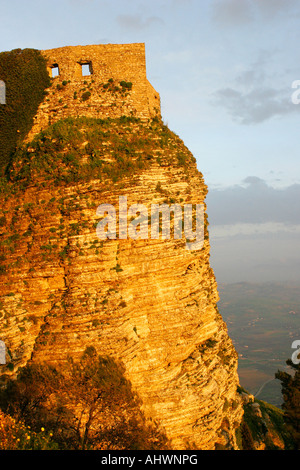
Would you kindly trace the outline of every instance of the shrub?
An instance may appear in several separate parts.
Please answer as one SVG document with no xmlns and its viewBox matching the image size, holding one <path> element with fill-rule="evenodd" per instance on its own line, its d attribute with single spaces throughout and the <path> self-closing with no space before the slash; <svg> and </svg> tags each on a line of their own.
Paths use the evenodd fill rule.
<svg viewBox="0 0 300 470">
<path fill-rule="evenodd" d="M 124 367 L 112 358 L 99 356 L 93 347 L 87 347 L 80 360 L 75 362 L 71 358 L 66 365 L 59 368 L 38 364 L 27 365 L 19 373 L 17 380 L 9 380 L 6 389 L 0 393 L 0 403 L 3 410 L 7 410 L 13 418 L 19 420 L 35 432 L 39 432 L 43 428 L 52 430 L 54 439 L 59 445 L 59 449 L 80 450 L 88 449 L 92 450 L 115 449 L 119 450 L 150 449 L 168 449 L 168 441 L 156 426 L 148 426 L 140 409 L 140 401 L 132 391 L 130 382 L 124 376 Z"/>
<path fill-rule="evenodd" d="M 91 92 L 87 91 L 83 93 L 81 97 L 82 102 L 83 101 L 86 101 L 90 98 L 91 94 Z"/>
<path fill-rule="evenodd" d="M 14 153 L 5 173 L 12 184 L 6 184 L 3 177 L 3 185 L 0 178 L 0 190 L 3 186 L 3 193 L 21 191 L 35 180 L 46 184 L 50 181 L 55 185 L 62 185 L 80 181 L 88 181 L 92 179 L 98 179 L 104 181 L 118 182 L 148 168 L 156 160 L 159 165 L 167 166 L 174 164 L 175 157 L 173 153 L 165 151 L 163 156 L 155 156 L 156 151 L 160 144 L 157 135 L 165 134 L 167 149 L 173 150 L 174 142 L 174 136 L 166 127 L 156 124 L 154 128 L 144 125 L 136 118 L 123 116 L 115 119 L 99 119 L 83 117 L 71 117 L 58 121 L 35 136 L 29 144 L 25 144 Z M 110 161 L 105 160 L 105 156 L 107 151 L 102 143 L 108 143 L 110 147 Z M 190 162 L 190 156 L 182 144 L 182 153 L 186 154 L 186 162 Z M 183 167 L 185 172 L 189 172 L 189 164 Z M 158 184 L 157 191 L 161 190 Z"/>
<path fill-rule="evenodd" d="M 34 432 L 22 422 L 18 422 L 13 418 L 11 416 L 7 415 L 0 411 L 0 450 L 55 450 L 58 446 L 52 439 L 52 432 L 46 432 L 43 426 L 39 432 Z"/>
<path fill-rule="evenodd" d="M 123 80 L 123 81 L 120 82 L 121 87 L 124 89 L 126 89 L 131 90 L 132 88 L 132 82 L 127 82 Z"/>
</svg>

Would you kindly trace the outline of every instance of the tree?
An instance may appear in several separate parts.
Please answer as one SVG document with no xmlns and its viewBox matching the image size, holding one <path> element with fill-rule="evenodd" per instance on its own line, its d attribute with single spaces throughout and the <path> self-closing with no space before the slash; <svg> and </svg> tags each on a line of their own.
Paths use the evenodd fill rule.
<svg viewBox="0 0 300 470">
<path fill-rule="evenodd" d="M 45 428 L 53 431 L 53 439 L 60 444 L 60 448 L 75 449 L 168 449 L 167 439 L 155 424 L 149 425 L 140 409 L 141 403 L 137 396 L 133 393 L 130 382 L 125 378 L 123 366 L 112 358 L 99 356 L 93 347 L 88 347 L 78 362 L 70 358 L 65 366 L 55 367 L 43 364 L 31 364 L 26 366 L 20 371 L 17 380 L 10 380 L 0 398 L 0 405 L 3 410 L 35 429 Z"/>
<path fill-rule="evenodd" d="M 243 420 L 241 426 L 242 446 L 243 450 L 255 450 L 255 446 L 253 438 L 249 427 L 245 420 Z"/>
<path fill-rule="evenodd" d="M 292 374 L 282 371 L 278 371 L 274 376 L 281 381 L 282 393 L 284 402 L 282 406 L 284 413 L 284 420 L 288 429 L 290 432 L 295 442 L 297 449 L 300 450 L 300 364 L 294 364 L 290 358 L 286 362 L 287 365 L 291 367 L 293 372 Z"/>
</svg>

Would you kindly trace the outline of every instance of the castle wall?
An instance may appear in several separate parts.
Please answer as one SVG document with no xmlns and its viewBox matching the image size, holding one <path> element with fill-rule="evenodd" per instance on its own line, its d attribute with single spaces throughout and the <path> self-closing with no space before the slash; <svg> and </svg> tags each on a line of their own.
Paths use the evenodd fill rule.
<svg viewBox="0 0 300 470">
<path fill-rule="evenodd" d="M 58 120 L 69 117 L 84 116 L 98 118 L 116 118 L 122 116 L 135 116 L 145 121 L 160 114 L 160 99 L 159 95 L 147 79 L 146 71 L 145 46 L 142 42 L 133 44 L 114 44 L 83 46 L 70 46 L 41 51 L 47 61 L 47 68 L 51 78 L 54 70 L 58 69 L 59 74 L 53 77 L 51 86 L 47 91 L 47 95 L 41 104 L 34 119 L 34 124 L 26 140 L 31 140 L 34 135 Z M 82 65 L 84 65 L 89 69 L 90 75 L 83 75 Z M 120 81 L 133 85 L 128 88 L 120 85 Z"/>
<path fill-rule="evenodd" d="M 134 81 L 141 84 L 146 81 L 145 45 L 142 42 L 133 44 L 114 44 L 64 47 L 47 50 L 41 52 L 47 58 L 49 73 L 54 65 L 58 64 L 60 75 L 62 80 L 75 79 L 82 80 L 81 69 L 81 64 L 92 64 L 92 74 L 99 80 L 104 82 L 111 78 L 118 80 Z"/>
</svg>

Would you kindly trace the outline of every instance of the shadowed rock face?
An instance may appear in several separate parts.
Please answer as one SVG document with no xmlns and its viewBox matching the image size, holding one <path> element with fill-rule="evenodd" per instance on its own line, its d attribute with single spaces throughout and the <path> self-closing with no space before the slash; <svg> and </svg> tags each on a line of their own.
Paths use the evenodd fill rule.
<svg viewBox="0 0 300 470">
<path fill-rule="evenodd" d="M 0 365 L 1 373 L 12 373 L 29 361 L 64 362 L 69 355 L 78 359 L 87 346 L 93 345 L 99 354 L 110 355 L 123 361 L 127 375 L 142 401 L 145 414 L 161 424 L 176 449 L 194 448 L 213 449 L 219 445 L 236 448 L 235 429 L 240 423 L 243 411 L 238 393 L 237 356 L 217 307 L 218 295 L 215 277 L 209 263 L 210 249 L 206 214 L 204 228 L 204 244 L 200 250 L 186 250 L 186 238 L 176 239 L 171 235 L 169 239 L 99 239 L 95 229 L 100 219 L 96 212 L 100 204 L 111 204 L 118 210 L 119 196 L 126 196 L 128 207 L 139 202 L 149 209 L 151 204 L 205 204 L 207 189 L 193 157 L 182 141 L 157 119 L 146 122 L 131 118 L 104 121 L 73 117 L 46 129 L 16 155 L 9 171 L 11 180 L 2 191 L 0 220 L 2 239 L 0 247 L 1 265 L 1 304 L 2 322 L 0 338 L 6 345 L 7 365 Z"/>
</svg>

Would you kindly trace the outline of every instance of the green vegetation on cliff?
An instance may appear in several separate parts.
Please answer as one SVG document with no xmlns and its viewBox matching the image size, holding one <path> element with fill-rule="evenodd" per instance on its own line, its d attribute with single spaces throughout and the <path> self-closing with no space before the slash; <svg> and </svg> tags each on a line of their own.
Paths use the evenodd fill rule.
<svg viewBox="0 0 300 470">
<path fill-rule="evenodd" d="M 77 195 L 68 196 L 65 188 L 80 184 L 90 183 L 102 191 L 135 186 L 142 171 L 155 167 L 167 172 L 174 166 L 182 181 L 187 181 L 196 168 L 195 159 L 179 137 L 172 132 L 157 118 L 146 124 L 134 117 L 123 117 L 117 119 L 69 118 L 56 122 L 38 135 L 29 143 L 24 143 L 12 156 L 5 175 L 0 180 L 0 199 L 1 203 L 0 216 L 0 275 L 7 275 L 11 269 L 18 269 L 24 255 L 18 256 L 18 250 L 26 245 L 29 249 L 36 244 L 35 228 L 39 226 L 46 210 L 48 217 L 44 222 L 43 239 L 40 245 L 40 261 L 53 260 L 59 255 L 62 260 L 69 261 L 69 253 L 68 237 L 94 231 L 97 223 L 93 214 L 89 219 L 82 211 L 97 207 L 99 196 L 95 202 L 92 193 L 82 194 L 78 188 Z M 175 202 L 174 193 L 171 198 L 166 185 L 158 182 L 155 187 L 160 199 L 167 203 Z M 46 189 L 49 199 L 45 194 L 38 200 L 24 200 L 24 195 L 29 188 L 36 188 L 42 191 Z M 184 194 L 177 190 L 178 203 L 182 203 Z M 17 221 L 21 221 L 25 228 L 20 233 Z M 98 255 L 100 246 L 92 245 Z M 54 217 L 48 228 L 49 217 Z M 76 220 L 72 220 L 72 212 Z M 39 259 L 36 253 L 35 260 Z M 86 251 L 82 249 L 81 254 Z"/>
<path fill-rule="evenodd" d="M 242 450 L 290 450 L 294 448 L 294 443 L 293 438 L 286 427 L 284 421 L 283 411 L 280 409 L 261 400 L 255 400 L 254 403 L 249 403 L 244 406 L 244 414 L 243 421 L 240 428 L 241 436 L 241 446 Z"/>
<path fill-rule="evenodd" d="M 189 163 L 195 164 L 195 159 L 179 138 L 157 119 L 153 119 L 149 126 L 141 123 L 138 118 L 124 116 L 116 119 L 101 119 L 81 117 L 77 118 L 68 118 L 57 122 L 38 134 L 31 142 L 20 147 L 13 156 L 7 170 L 11 182 L 24 189 L 30 184 L 43 181 L 48 186 L 50 181 L 55 186 L 87 181 L 92 179 L 107 180 L 114 183 L 148 168 L 154 163 L 164 166 L 173 165 L 182 167 L 186 170 Z"/>
<path fill-rule="evenodd" d="M 45 89 L 50 86 L 50 79 L 46 68 L 46 64 L 45 60 L 39 51 L 34 49 L 16 49 L 9 52 L 4 52 L 0 53 L 0 80 L 4 81 L 6 86 L 6 104 L 0 104 L 0 172 L 2 173 L 9 162 L 11 155 L 22 141 L 33 125 L 33 120 L 39 105 L 42 101 L 45 95 Z"/>
<path fill-rule="evenodd" d="M 275 378 L 280 378 L 284 383 L 283 388 L 285 395 L 285 402 L 291 401 L 292 406 L 283 406 L 283 409 L 261 400 L 256 399 L 243 388 L 239 386 L 238 390 L 242 394 L 244 412 L 243 419 L 237 431 L 237 439 L 240 450 L 295 450 L 297 447 L 297 438 L 300 434 L 296 432 L 299 421 L 299 407 L 295 406 L 297 402 L 299 394 L 299 386 L 293 386 L 293 379 L 289 374 L 278 372 Z M 291 413 L 292 419 L 289 418 Z"/>
</svg>

